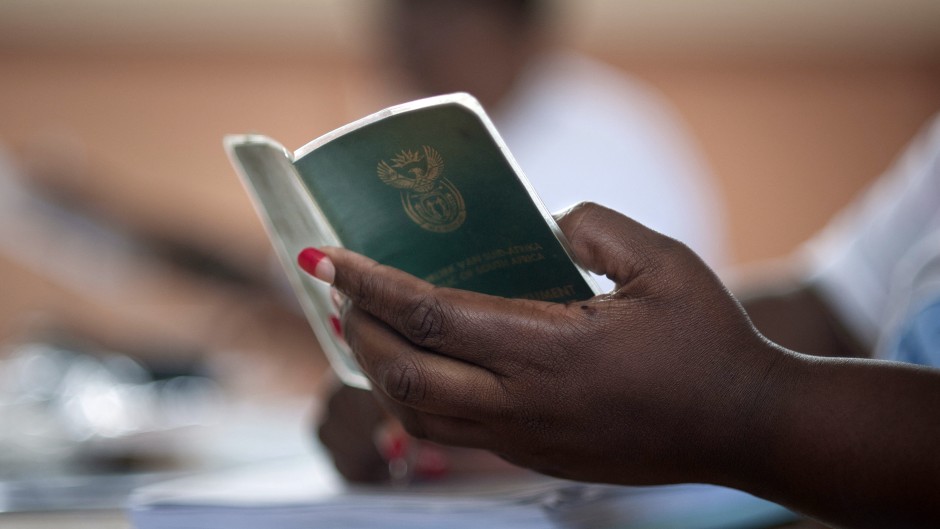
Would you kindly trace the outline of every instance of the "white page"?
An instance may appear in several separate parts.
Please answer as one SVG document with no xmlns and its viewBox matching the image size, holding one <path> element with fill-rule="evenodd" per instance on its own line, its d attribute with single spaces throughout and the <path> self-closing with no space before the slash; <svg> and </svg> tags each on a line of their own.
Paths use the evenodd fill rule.
<svg viewBox="0 0 940 529">
<path fill-rule="evenodd" d="M 634 488 L 574 483 L 535 476 L 507 479 L 450 480 L 401 489 L 389 487 L 350 487 L 343 482 L 323 453 L 210 475 L 180 480 L 141 489 L 131 499 L 131 518 L 137 529 L 187 528 L 280 529 L 400 527 L 404 528 L 517 527 L 688 529 L 742 529 L 773 526 L 794 519 L 792 514 L 780 507 L 735 490 L 703 485 Z"/>
</svg>

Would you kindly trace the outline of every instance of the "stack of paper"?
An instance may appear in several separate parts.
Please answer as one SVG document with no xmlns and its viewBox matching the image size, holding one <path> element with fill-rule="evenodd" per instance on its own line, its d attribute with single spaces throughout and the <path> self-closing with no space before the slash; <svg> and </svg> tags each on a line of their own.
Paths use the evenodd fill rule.
<svg viewBox="0 0 940 529">
<path fill-rule="evenodd" d="M 453 529 L 482 527 L 545 528 L 743 529 L 773 526 L 794 519 L 792 513 L 776 505 L 730 489 L 701 485 L 635 488 L 581 484 L 532 476 L 508 481 L 454 481 L 398 489 L 383 487 L 353 487 L 345 485 L 323 457 L 311 457 L 202 477 L 179 480 L 141 489 L 131 498 L 130 515 L 136 529 L 184 528 L 189 529 L 308 529 L 324 527 L 361 528 Z"/>
</svg>

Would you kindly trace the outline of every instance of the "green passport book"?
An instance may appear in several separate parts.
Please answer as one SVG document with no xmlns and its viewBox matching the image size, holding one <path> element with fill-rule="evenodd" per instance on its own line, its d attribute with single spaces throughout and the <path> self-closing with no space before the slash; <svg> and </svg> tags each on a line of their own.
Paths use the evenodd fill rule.
<svg viewBox="0 0 940 529">
<path fill-rule="evenodd" d="M 346 384 L 367 388 L 368 380 L 362 375 L 345 342 L 330 323 L 333 308 L 329 287 L 298 271 L 295 258 L 304 247 L 343 246 L 438 285 L 507 297 L 562 302 L 591 298 L 599 291 L 590 275 L 574 263 L 561 232 L 518 167 L 478 102 L 468 94 L 454 94 L 424 99 L 385 109 L 320 137 L 292 153 L 268 137 L 253 135 L 225 137 L 226 149 L 250 195 L 306 315 L 335 371 Z"/>
</svg>

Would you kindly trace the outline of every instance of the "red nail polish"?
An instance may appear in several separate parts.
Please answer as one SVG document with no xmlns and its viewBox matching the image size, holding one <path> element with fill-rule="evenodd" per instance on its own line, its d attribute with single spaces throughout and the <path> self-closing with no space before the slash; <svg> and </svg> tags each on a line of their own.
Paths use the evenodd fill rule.
<svg viewBox="0 0 940 529">
<path fill-rule="evenodd" d="M 341 338 L 343 337 L 343 333 L 342 324 L 339 318 L 335 315 L 330 315 L 329 320 L 336 335 Z"/>
<path fill-rule="evenodd" d="M 327 256 L 315 248 L 305 248 L 298 254 L 297 261 L 299 266 L 308 273 L 315 276 L 316 274 L 316 266 Z"/>
<path fill-rule="evenodd" d="M 341 294 L 334 288 L 332 288 L 330 294 L 334 310 L 339 313 L 342 313 L 343 300 Z"/>
<path fill-rule="evenodd" d="M 403 435 L 393 435 L 386 439 L 381 449 L 383 457 L 388 461 L 405 457 L 408 447 L 408 438 Z"/>
<path fill-rule="evenodd" d="M 299 266 L 303 268 L 307 273 L 328 284 L 333 284 L 336 272 L 335 268 L 331 260 L 326 254 L 315 248 L 306 248 L 300 252 L 297 259 Z"/>
</svg>

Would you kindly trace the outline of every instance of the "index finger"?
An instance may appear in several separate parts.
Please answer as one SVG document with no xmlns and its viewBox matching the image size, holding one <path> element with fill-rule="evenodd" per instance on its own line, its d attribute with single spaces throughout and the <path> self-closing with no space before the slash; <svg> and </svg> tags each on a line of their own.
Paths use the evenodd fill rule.
<svg viewBox="0 0 940 529">
<path fill-rule="evenodd" d="M 415 345 L 480 366 L 502 375 L 509 366 L 524 360 L 524 353 L 543 341 L 552 339 L 552 330 L 564 328 L 560 320 L 570 318 L 563 305 L 530 300 L 509 299 L 461 290 L 438 287 L 397 269 L 380 264 L 362 255 L 340 248 L 327 247 L 320 250 L 332 260 L 335 269 L 334 286 L 349 298 L 352 303 L 386 323 Z"/>
</svg>

